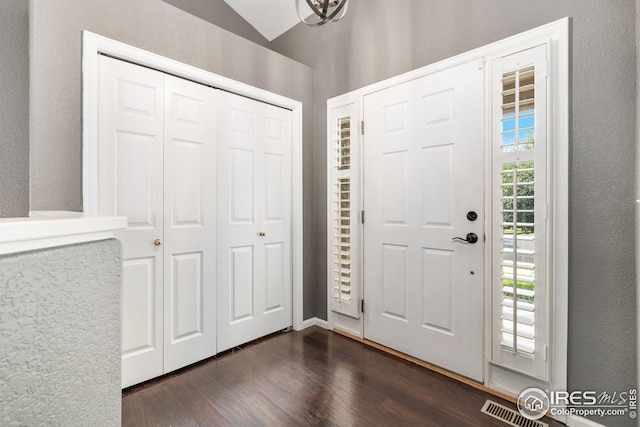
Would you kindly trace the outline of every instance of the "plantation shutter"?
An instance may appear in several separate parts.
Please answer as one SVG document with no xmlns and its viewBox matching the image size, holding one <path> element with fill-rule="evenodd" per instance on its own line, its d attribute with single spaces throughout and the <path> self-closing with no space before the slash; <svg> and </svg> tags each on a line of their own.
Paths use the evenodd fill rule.
<svg viewBox="0 0 640 427">
<path fill-rule="evenodd" d="M 547 241 L 547 101 L 547 46 L 543 45 L 493 61 L 493 151 L 492 155 L 493 257 L 492 279 L 493 283 L 493 361 L 525 374 L 546 379 L 548 375 L 548 314 Z"/>
<path fill-rule="evenodd" d="M 359 143 L 357 105 L 353 103 L 330 111 L 329 118 L 329 127 L 330 143 L 328 149 L 328 190 L 329 194 L 328 207 L 329 212 L 328 271 L 330 306 L 333 311 L 359 319 L 360 311 L 360 230 L 359 218 L 360 212 L 359 183 Z"/>
</svg>

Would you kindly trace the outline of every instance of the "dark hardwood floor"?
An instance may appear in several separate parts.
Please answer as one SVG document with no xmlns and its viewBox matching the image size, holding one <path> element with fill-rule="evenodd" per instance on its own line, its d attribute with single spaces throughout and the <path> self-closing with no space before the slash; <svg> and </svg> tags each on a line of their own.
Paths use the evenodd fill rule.
<svg viewBox="0 0 640 427">
<path fill-rule="evenodd" d="M 509 406 L 514 405 L 454 380 L 329 331 L 315 327 L 302 331 L 275 334 L 151 382 L 124 390 L 122 405 L 122 426 L 200 426 L 404 426 L 503 426 L 507 425 L 479 412 L 487 398 Z M 563 425 L 546 419 L 553 426 Z"/>
</svg>

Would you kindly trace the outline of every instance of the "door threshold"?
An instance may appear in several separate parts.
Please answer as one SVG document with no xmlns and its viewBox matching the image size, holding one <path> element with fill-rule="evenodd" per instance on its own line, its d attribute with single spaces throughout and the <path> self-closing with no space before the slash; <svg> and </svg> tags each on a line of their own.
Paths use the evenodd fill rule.
<svg viewBox="0 0 640 427">
<path fill-rule="evenodd" d="M 404 360 L 415 364 L 465 384 L 474 388 L 490 394 L 515 404 L 517 402 L 517 398 L 490 388 L 482 384 L 463 376 L 411 356 L 406 354 L 374 342 L 354 335 L 334 327 L 333 332 L 364 344 Z"/>
</svg>

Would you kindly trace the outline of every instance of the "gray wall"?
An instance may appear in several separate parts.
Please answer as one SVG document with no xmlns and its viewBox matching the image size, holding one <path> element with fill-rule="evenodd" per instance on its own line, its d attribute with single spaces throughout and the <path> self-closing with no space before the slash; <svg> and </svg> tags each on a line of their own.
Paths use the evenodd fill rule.
<svg viewBox="0 0 640 427">
<path fill-rule="evenodd" d="M 318 28 L 298 26 L 272 42 L 273 49 L 315 68 L 315 217 L 317 250 L 316 315 L 324 317 L 326 310 L 325 272 L 326 102 L 328 98 L 481 46 L 567 16 L 573 17 L 572 56 L 572 138 L 570 148 L 569 350 L 569 389 L 587 389 L 622 390 L 636 385 L 636 310 L 634 225 L 636 88 L 635 0 L 606 1 L 596 0 L 537 1 L 485 0 L 480 2 L 423 0 L 351 0 L 349 12 L 343 21 Z M 623 425 L 623 419 L 608 420 L 616 425 Z"/>
<path fill-rule="evenodd" d="M 28 0 L 1 0 L 0 5 L 0 92 L 1 96 L 0 109 L 0 217 L 19 217 L 27 215 L 29 208 L 29 184 L 28 97 L 29 85 L 28 62 Z"/>
<path fill-rule="evenodd" d="M 310 68 L 228 32 L 159 0 L 32 0 L 30 24 L 30 60 L 31 83 L 30 88 L 31 208 L 35 210 L 54 209 L 81 210 L 81 31 L 86 30 L 255 86 L 298 100 L 303 102 L 304 120 L 303 166 L 304 216 L 304 236 L 313 236 L 313 104 L 313 72 Z M 305 287 L 314 283 L 314 240 L 306 238 L 304 246 L 304 317 L 313 316 L 313 296 Z"/>
<path fill-rule="evenodd" d="M 119 426 L 121 421 L 120 358 L 121 345 L 120 325 L 121 245 L 116 239 L 8 256 L 0 256 L 0 376 L 0 426 Z"/>
<path fill-rule="evenodd" d="M 237 13 L 225 2 L 221 0 L 216 1 L 208 0 L 161 0 L 196 16 L 246 39 L 252 41 L 265 47 L 269 47 L 269 41 Z"/>
<path fill-rule="evenodd" d="M 636 328 L 633 201 L 634 197 L 636 94 L 635 2 L 631 0 L 602 1 L 598 0 L 533 1 L 491 0 L 472 2 L 461 0 L 352 0 L 348 16 L 340 23 L 313 29 L 299 26 L 271 43 L 271 48 L 312 67 L 315 72 L 232 35 L 157 0 L 139 0 L 135 2 L 99 0 L 32 0 L 31 59 L 31 176 L 32 208 L 79 209 L 81 205 L 80 126 L 80 29 L 89 30 L 305 102 L 304 185 L 305 257 L 305 318 L 326 315 L 325 241 L 326 102 L 328 98 L 527 30 L 565 16 L 573 17 L 572 88 L 573 103 L 570 178 L 570 274 L 569 385 L 572 390 L 591 388 L 618 390 L 635 384 Z"/>
</svg>

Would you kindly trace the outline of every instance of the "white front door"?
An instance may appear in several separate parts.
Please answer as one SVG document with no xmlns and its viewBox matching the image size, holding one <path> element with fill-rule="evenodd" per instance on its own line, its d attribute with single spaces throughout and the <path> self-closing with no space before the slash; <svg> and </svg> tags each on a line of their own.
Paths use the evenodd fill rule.
<svg viewBox="0 0 640 427">
<path fill-rule="evenodd" d="M 481 382 L 483 375 L 483 302 L 484 222 L 483 71 L 473 62 L 450 68 L 364 97 L 364 111 L 366 123 L 364 173 L 364 203 L 366 218 L 364 229 L 364 259 L 365 337 L 371 340 Z M 472 243 L 455 239 L 459 237 L 465 239 L 473 232 L 479 241 Z"/>
<path fill-rule="evenodd" d="M 291 216 L 291 111 L 225 92 L 220 94 L 218 129 L 218 308 L 218 352 L 228 349 L 292 325 Z"/>
</svg>

